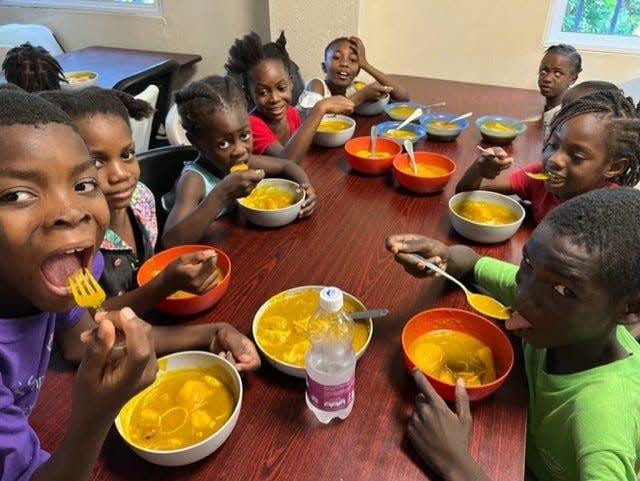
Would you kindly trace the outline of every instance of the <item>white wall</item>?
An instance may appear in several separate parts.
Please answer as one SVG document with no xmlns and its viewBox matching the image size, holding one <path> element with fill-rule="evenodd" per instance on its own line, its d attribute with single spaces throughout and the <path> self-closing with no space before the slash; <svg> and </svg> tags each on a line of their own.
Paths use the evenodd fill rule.
<svg viewBox="0 0 640 481">
<path fill-rule="evenodd" d="M 368 57 L 372 64 L 386 72 L 536 89 L 537 67 L 544 51 L 543 38 L 550 0 L 453 0 L 446 2 L 438 0 L 164 0 L 165 18 L 138 17 L 110 14 L 92 14 L 40 8 L 0 7 L 0 23 L 21 22 L 43 23 L 53 28 L 66 50 L 91 45 L 105 45 L 202 54 L 203 60 L 184 79 L 221 72 L 230 46 L 235 38 L 254 29 L 264 40 L 276 38 L 282 28 L 286 31 L 290 55 L 298 63 L 305 78 L 318 75 L 325 45 L 336 36 L 359 35 L 364 40 Z M 580 80 L 601 79 L 619 82 L 640 73 L 640 56 L 586 52 L 582 51 L 584 70 Z"/>
</svg>

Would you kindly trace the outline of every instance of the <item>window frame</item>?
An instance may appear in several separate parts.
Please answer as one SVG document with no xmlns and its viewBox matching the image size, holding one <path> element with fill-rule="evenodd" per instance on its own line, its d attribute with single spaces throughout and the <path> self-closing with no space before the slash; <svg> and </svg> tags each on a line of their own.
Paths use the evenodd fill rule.
<svg viewBox="0 0 640 481">
<path fill-rule="evenodd" d="M 154 4 L 150 5 L 140 4 L 121 3 L 114 0 L 0 0 L 0 6 L 13 6 L 42 8 L 61 9 L 86 12 L 129 14 L 133 15 L 156 16 L 163 16 L 162 0 L 154 0 Z"/>
<path fill-rule="evenodd" d="M 571 32 L 564 32 L 561 30 L 568 0 L 551 0 L 548 15 L 545 31 L 544 42 L 545 46 L 561 43 L 570 44 L 579 50 L 598 51 L 602 52 L 619 53 L 640 55 L 640 37 L 635 37 L 615 35 L 605 35 Z"/>
</svg>

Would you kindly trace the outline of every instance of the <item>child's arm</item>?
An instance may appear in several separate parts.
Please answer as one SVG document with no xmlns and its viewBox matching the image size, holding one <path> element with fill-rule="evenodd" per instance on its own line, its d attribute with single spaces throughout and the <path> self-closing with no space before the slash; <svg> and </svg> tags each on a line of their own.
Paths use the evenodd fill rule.
<svg viewBox="0 0 640 481">
<path fill-rule="evenodd" d="M 214 250 L 190 253 L 182 255 L 167 265 L 167 267 L 145 284 L 131 291 L 106 299 L 103 304 L 104 310 L 116 310 L 127 306 L 136 312 L 143 313 L 151 309 L 157 303 L 178 290 L 184 290 L 188 292 L 199 294 L 212 288 L 217 283 L 216 276 L 216 266 L 217 254 Z"/>
<path fill-rule="evenodd" d="M 349 38 L 353 51 L 355 52 L 358 58 L 359 66 L 375 79 L 378 82 L 384 86 L 391 87 L 390 95 L 393 100 L 400 101 L 405 101 L 409 100 L 409 91 L 400 84 L 392 79 L 391 77 L 377 69 L 368 62 L 365 53 L 365 46 L 360 38 L 354 36 Z"/>
<path fill-rule="evenodd" d="M 451 411 L 443 399 L 437 394 L 424 375 L 416 368 L 412 374 L 419 392 L 413 413 L 407 428 L 408 437 L 422 459 L 446 481 L 489 481 L 489 477 L 469 454 L 469 445 L 472 422 L 468 396 L 462 380 L 458 380 L 455 390 L 456 398 L 456 412 Z"/>
<path fill-rule="evenodd" d="M 325 114 L 348 114 L 353 111 L 354 105 L 352 101 L 343 96 L 336 95 L 321 100 L 314 105 L 306 116 L 297 130 L 290 137 L 284 146 L 277 140 L 271 144 L 265 149 L 263 154 L 283 158 L 290 159 L 298 164 L 305 156 L 311 144 L 317 128 Z"/>
<path fill-rule="evenodd" d="M 470 165 L 456 185 L 456 193 L 480 189 L 493 191 L 509 195 L 514 193 L 512 185 L 507 176 L 499 175 L 503 170 L 507 169 L 513 164 L 513 159 L 501 148 L 486 149 L 494 154 L 483 153 Z"/>
<path fill-rule="evenodd" d="M 176 201 L 167 219 L 162 239 L 163 246 L 169 247 L 191 243 L 199 241 L 203 236 L 211 222 L 216 219 L 219 214 L 230 200 L 248 195 L 255 186 L 264 176 L 264 172 L 257 170 L 246 170 L 228 174 L 203 200 L 204 188 L 203 181 L 198 175 L 188 172 L 181 177 L 176 188 Z"/>
</svg>

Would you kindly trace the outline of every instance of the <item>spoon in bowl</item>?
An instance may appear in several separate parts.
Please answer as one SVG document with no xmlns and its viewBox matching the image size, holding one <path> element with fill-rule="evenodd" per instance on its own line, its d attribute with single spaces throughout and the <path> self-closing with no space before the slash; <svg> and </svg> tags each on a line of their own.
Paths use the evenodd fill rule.
<svg viewBox="0 0 640 481">
<path fill-rule="evenodd" d="M 414 154 L 413 145 L 411 141 L 407 139 L 405 140 L 404 141 L 404 147 L 408 154 L 413 171 L 414 175 L 418 175 L 417 165 L 416 164 Z"/>
<path fill-rule="evenodd" d="M 377 128 L 374 124 L 371 128 L 370 135 L 370 152 L 369 157 L 372 158 L 376 158 L 376 153 L 375 148 L 376 150 L 377 131 Z"/>
<path fill-rule="evenodd" d="M 535 180 L 546 180 L 550 178 L 549 174 L 542 172 L 529 172 L 525 170 L 522 166 L 516 165 L 516 166 L 524 171 L 527 176 Z M 486 149 L 479 145 L 476 145 L 477 149 L 488 155 L 496 156 L 493 152 Z"/>
<path fill-rule="evenodd" d="M 536 114 L 538 115 L 531 116 L 524 119 L 513 122 L 507 124 L 510 128 L 514 126 L 522 123 L 533 122 L 540 120 L 541 116 L 540 114 Z"/>
<path fill-rule="evenodd" d="M 387 132 L 394 131 L 399 131 L 408 124 L 415 119 L 423 115 L 423 112 L 421 108 L 416 108 L 409 116 L 396 127 L 392 129 L 388 129 Z"/>
<path fill-rule="evenodd" d="M 470 292 L 468 288 L 457 279 L 420 255 L 414 253 L 410 255 L 424 266 L 445 277 L 459 286 L 464 291 L 467 301 L 472 308 L 484 315 L 501 320 L 505 320 L 510 318 L 512 312 L 510 307 L 504 305 L 495 299 L 487 295 Z"/>
<path fill-rule="evenodd" d="M 467 118 L 473 115 L 473 112 L 468 112 L 466 113 L 461 115 L 450 120 L 448 120 L 445 122 L 451 123 L 455 123 L 460 120 Z"/>
<path fill-rule="evenodd" d="M 441 101 L 432 104 L 426 105 L 423 107 L 428 108 L 444 106 L 446 105 L 446 103 L 445 101 Z"/>
</svg>

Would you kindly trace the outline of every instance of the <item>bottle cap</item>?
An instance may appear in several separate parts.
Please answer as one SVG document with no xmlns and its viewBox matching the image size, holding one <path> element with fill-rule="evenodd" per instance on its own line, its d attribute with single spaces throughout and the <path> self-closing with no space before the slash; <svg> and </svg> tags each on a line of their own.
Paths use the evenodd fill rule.
<svg viewBox="0 0 640 481">
<path fill-rule="evenodd" d="M 335 287 L 326 287 L 321 290 L 320 295 L 320 308 L 326 311 L 330 311 L 332 312 L 340 310 L 343 306 L 343 293 L 339 288 Z"/>
</svg>

